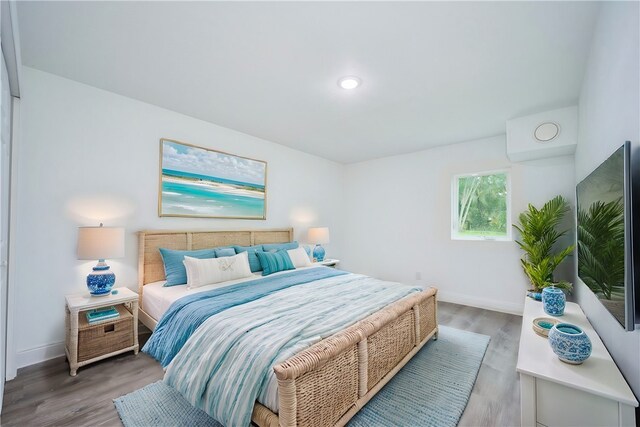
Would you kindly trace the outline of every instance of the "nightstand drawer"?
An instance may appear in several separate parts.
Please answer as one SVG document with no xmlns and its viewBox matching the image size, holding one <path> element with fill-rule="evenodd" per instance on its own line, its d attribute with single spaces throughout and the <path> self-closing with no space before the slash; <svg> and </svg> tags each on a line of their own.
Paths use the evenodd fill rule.
<svg viewBox="0 0 640 427">
<path fill-rule="evenodd" d="M 85 313 L 80 313 L 80 327 L 78 333 L 78 363 L 83 361 L 129 347 L 133 346 L 134 342 L 133 332 L 133 317 L 131 313 L 121 305 L 116 307 L 120 313 L 120 317 L 110 321 L 109 320 L 95 324 L 89 324 L 86 320 Z"/>
</svg>

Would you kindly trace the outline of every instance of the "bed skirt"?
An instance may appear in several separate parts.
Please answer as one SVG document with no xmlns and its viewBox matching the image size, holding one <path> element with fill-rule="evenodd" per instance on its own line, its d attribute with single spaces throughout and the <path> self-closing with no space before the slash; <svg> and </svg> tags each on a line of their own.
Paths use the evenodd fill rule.
<svg viewBox="0 0 640 427">
<path fill-rule="evenodd" d="M 279 413 L 275 414 L 268 408 L 256 402 L 251 420 L 260 427 L 321 426 L 343 426 L 432 338 L 436 339 L 438 330 L 437 317 L 436 288 L 431 288 L 402 299 L 360 321 L 348 328 L 329 337 L 275 366 L 274 370 L 278 381 Z"/>
</svg>

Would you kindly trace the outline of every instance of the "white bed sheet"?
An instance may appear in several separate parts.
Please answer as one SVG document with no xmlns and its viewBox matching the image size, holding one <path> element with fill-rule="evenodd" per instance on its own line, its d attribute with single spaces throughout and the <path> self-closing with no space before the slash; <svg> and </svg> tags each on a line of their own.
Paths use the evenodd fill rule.
<svg viewBox="0 0 640 427">
<path fill-rule="evenodd" d="M 187 285 L 180 285 L 164 287 L 165 281 L 152 282 L 143 286 L 142 309 L 155 320 L 159 320 L 168 309 L 172 303 L 185 296 L 232 285 L 252 280 L 258 279 L 264 277 L 259 273 L 255 273 L 249 277 L 216 284 L 208 285 L 192 289 L 187 289 Z M 273 274 L 272 276 L 291 272 L 291 269 Z M 316 268 L 319 266 L 311 266 L 299 268 L 297 270 L 312 268 Z"/>
</svg>

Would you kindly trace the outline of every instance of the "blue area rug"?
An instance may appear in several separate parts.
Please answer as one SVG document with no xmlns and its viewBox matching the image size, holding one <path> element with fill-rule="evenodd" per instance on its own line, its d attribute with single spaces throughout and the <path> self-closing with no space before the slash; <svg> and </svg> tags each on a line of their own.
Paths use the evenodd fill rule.
<svg viewBox="0 0 640 427">
<path fill-rule="evenodd" d="M 355 427 L 366 426 L 456 426 L 467 404 L 490 338 L 487 336 L 440 326 L 439 340 L 428 343 L 347 425 Z M 205 413 L 189 404 L 177 391 L 160 381 L 113 400 L 125 427 L 176 426 L 216 426 L 221 426 Z"/>
</svg>

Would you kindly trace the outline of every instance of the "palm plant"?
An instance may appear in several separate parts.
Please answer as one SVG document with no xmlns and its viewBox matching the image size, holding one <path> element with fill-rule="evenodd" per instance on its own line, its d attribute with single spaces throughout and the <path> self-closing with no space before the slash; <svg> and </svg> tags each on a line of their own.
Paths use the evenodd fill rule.
<svg viewBox="0 0 640 427">
<path fill-rule="evenodd" d="M 561 196 L 556 196 L 539 209 L 529 203 L 527 210 L 519 215 L 519 225 L 512 225 L 521 233 L 521 241 L 515 241 L 525 253 L 521 261 L 523 269 L 533 286 L 535 291 L 539 292 L 544 288 L 552 285 L 565 289 L 571 289 L 572 285 L 566 281 L 555 282 L 553 274 L 558 265 L 574 250 L 574 244 L 558 251 L 554 251 L 554 246 L 559 239 L 566 234 L 567 230 L 558 231 L 557 228 L 566 214 L 569 210 L 568 202 Z"/>
<path fill-rule="evenodd" d="M 578 209 L 578 251 L 579 255 L 578 270 L 579 276 L 594 293 L 610 300 L 614 296 L 622 296 L 624 288 L 624 209 L 620 199 L 607 203 L 599 201 L 592 204 L 587 211 Z"/>
</svg>

